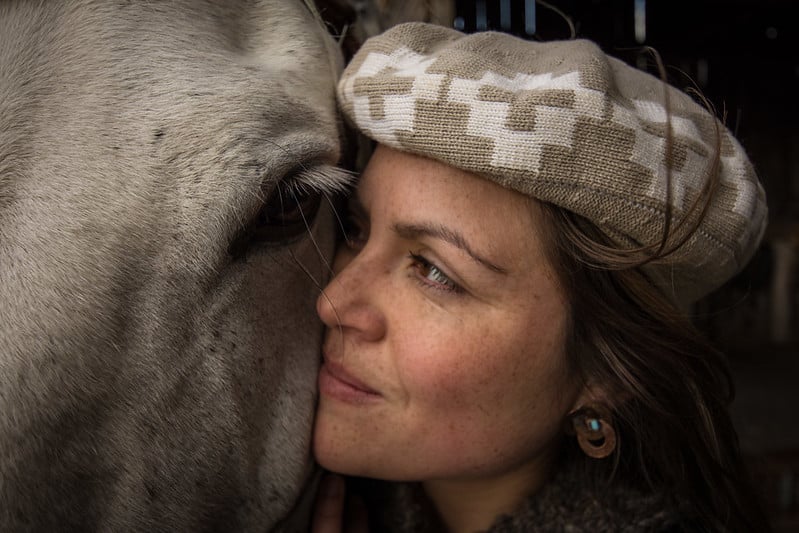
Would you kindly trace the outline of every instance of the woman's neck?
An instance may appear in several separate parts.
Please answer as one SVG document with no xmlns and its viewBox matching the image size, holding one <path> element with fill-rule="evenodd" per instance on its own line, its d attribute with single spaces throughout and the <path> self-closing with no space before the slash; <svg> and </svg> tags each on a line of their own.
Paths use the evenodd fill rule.
<svg viewBox="0 0 799 533">
<path fill-rule="evenodd" d="M 529 464 L 496 477 L 452 480 L 430 480 L 422 483 L 424 490 L 450 533 L 470 533 L 487 530 L 499 515 L 512 513 L 524 499 L 536 492 L 543 486 L 550 473 L 548 468 L 542 468 L 540 464 Z"/>
</svg>

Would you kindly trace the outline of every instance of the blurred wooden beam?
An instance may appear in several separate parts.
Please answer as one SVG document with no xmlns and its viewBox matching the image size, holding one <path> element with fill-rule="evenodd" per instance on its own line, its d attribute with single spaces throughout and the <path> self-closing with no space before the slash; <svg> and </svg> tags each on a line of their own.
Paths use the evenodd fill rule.
<svg viewBox="0 0 799 533">
<path fill-rule="evenodd" d="M 375 35 L 393 26 L 404 22 L 419 21 L 442 25 L 451 27 L 455 14 L 455 0 L 351 0 L 361 18 L 361 24 L 367 36 Z"/>
</svg>

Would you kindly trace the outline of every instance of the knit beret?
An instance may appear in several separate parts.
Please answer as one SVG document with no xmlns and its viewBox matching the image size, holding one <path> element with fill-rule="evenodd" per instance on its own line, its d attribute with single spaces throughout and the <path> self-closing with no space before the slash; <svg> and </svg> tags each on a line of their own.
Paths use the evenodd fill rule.
<svg viewBox="0 0 799 533">
<path fill-rule="evenodd" d="M 676 224 L 690 212 L 709 176 L 720 143 L 720 181 L 704 218 L 692 236 L 672 253 L 648 263 L 644 269 L 669 297 L 684 305 L 723 284 L 750 259 L 762 237 L 766 222 L 765 194 L 742 147 L 717 119 L 688 95 L 654 77 L 604 53 L 596 44 L 586 40 L 535 42 L 496 32 L 465 34 L 449 28 L 422 23 L 406 23 L 366 41 L 345 70 L 338 86 L 339 103 L 346 117 L 367 137 L 396 149 L 432 158 L 471 172 L 529 196 L 557 205 L 589 219 L 619 248 L 632 248 L 658 242 L 663 234 L 668 198 L 672 207 L 672 221 Z M 671 167 L 671 193 L 667 194 L 667 156 Z M 667 150 L 667 114 L 671 123 L 671 150 Z"/>
</svg>

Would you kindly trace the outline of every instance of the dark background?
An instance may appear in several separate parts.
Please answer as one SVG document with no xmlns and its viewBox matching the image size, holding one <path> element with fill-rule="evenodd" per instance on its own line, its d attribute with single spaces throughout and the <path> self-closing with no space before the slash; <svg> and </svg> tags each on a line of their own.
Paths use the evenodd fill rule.
<svg viewBox="0 0 799 533">
<path fill-rule="evenodd" d="M 799 17 L 794 13 L 799 7 L 799 2 L 788 0 L 650 0 L 645 2 L 645 38 L 643 43 L 636 41 L 634 17 L 636 0 L 552 0 L 535 4 L 536 32 L 532 37 L 525 32 L 525 1 L 510 0 L 510 27 L 502 27 L 501 0 L 460 0 L 455 2 L 456 17 L 462 19 L 464 30 L 493 29 L 541 40 L 570 38 L 570 30 L 562 15 L 571 18 L 577 36 L 594 40 L 608 53 L 636 65 L 643 45 L 653 47 L 663 58 L 671 82 L 681 88 L 695 83 L 716 107 L 719 115 L 726 109 L 726 122 L 755 160 L 767 190 L 772 219 L 795 219 L 799 200 L 799 183 L 795 183 L 797 159 L 789 145 L 796 143 L 796 127 L 799 110 Z M 478 17 L 481 3 L 486 17 Z M 794 180 L 786 179 L 792 169 Z M 551 5 L 563 14 L 557 13 L 546 5 Z"/>
<path fill-rule="evenodd" d="M 655 73 L 650 56 L 642 51 L 643 45 L 655 48 L 665 64 L 670 82 L 681 88 L 697 85 L 747 150 L 766 190 L 769 207 L 769 228 L 763 243 L 750 265 L 737 277 L 693 308 L 697 323 L 729 356 L 737 389 L 733 412 L 743 449 L 777 531 L 799 531 L 799 311 L 796 280 L 799 269 L 799 98 L 799 18 L 795 13 L 799 2 L 787 0 L 719 0 L 701 1 L 671 0 L 558 0 L 537 3 L 535 33 L 531 34 L 527 16 L 530 2 L 522 0 L 456 0 L 453 26 L 464 31 L 498 30 L 537 40 L 568 39 L 572 33 L 564 15 L 571 20 L 576 36 L 595 40 L 607 53 Z M 636 3 L 645 7 L 645 36 L 636 34 L 635 17 Z"/>
</svg>

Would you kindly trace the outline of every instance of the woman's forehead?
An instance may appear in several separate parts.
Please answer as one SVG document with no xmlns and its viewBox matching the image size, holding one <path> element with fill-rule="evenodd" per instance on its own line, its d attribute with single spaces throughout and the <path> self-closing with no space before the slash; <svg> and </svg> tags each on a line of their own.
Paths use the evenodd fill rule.
<svg viewBox="0 0 799 533">
<path fill-rule="evenodd" d="M 500 262 L 520 265 L 532 261 L 539 263 L 546 254 L 543 248 L 542 230 L 546 220 L 541 214 L 538 201 L 489 181 L 475 174 L 438 161 L 384 147 L 376 149 L 359 183 L 357 202 L 366 214 L 374 216 L 373 209 L 388 210 L 384 215 L 391 214 L 391 224 L 419 225 L 423 224 L 443 226 L 463 235 L 474 247 L 485 251 Z"/>
</svg>

